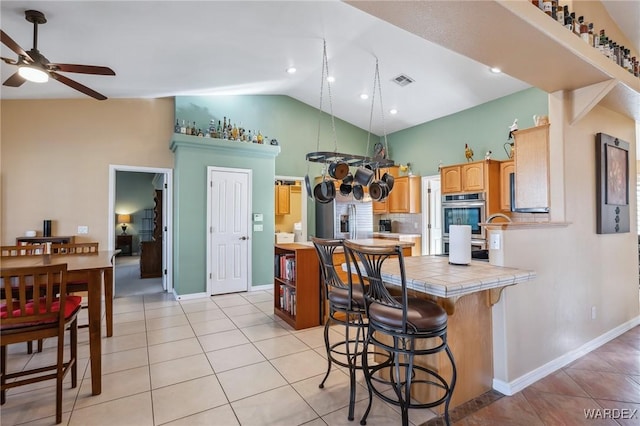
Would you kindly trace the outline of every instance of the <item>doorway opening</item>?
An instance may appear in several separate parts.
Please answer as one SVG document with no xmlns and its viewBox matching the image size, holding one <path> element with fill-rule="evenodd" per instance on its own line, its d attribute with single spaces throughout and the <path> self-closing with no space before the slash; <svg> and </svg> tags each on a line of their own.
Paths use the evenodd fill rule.
<svg viewBox="0 0 640 426">
<path fill-rule="evenodd" d="M 283 197 L 288 200 L 290 209 L 282 211 L 282 214 L 278 214 L 278 206 L 276 205 L 275 223 L 276 239 L 276 243 L 279 233 L 281 238 L 291 238 L 291 242 L 302 242 L 307 241 L 308 237 L 307 216 L 307 205 L 308 195 L 304 181 L 304 177 L 277 175 L 275 178 L 275 192 L 276 204 L 279 202 L 278 197 L 278 187 L 281 186 L 288 191 L 288 197 Z"/>
<path fill-rule="evenodd" d="M 108 215 L 109 249 L 121 249 L 123 253 L 116 258 L 116 262 L 115 285 L 115 297 L 145 293 L 155 288 L 173 294 L 172 271 L 172 169 L 134 166 L 109 165 L 109 210 Z M 153 277 L 161 286 L 153 286 L 148 277 Z M 130 223 L 119 223 L 122 218 L 128 219 Z M 130 186 L 129 193 L 125 186 Z"/>
</svg>

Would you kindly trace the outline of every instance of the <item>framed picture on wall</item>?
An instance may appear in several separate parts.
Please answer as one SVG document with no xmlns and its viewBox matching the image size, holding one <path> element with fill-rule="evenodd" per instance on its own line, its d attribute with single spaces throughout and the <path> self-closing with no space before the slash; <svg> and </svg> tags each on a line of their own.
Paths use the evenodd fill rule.
<svg viewBox="0 0 640 426">
<path fill-rule="evenodd" d="M 596 186 L 597 196 L 596 204 L 597 214 L 597 222 L 596 226 L 598 234 L 621 233 L 629 232 L 630 228 L 629 205 L 629 144 L 615 137 L 599 132 L 596 136 L 596 176 L 597 182 Z"/>
</svg>

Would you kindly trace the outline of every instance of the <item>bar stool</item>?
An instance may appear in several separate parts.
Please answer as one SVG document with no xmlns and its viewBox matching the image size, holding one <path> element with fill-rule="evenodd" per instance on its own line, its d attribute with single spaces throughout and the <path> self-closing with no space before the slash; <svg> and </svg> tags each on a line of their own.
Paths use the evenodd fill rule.
<svg viewBox="0 0 640 426">
<path fill-rule="evenodd" d="M 444 404 L 444 420 L 448 426 L 450 422 L 448 409 L 456 381 L 456 367 L 452 353 L 447 343 L 447 315 L 445 310 L 432 301 L 414 297 L 409 297 L 407 293 L 404 260 L 401 247 L 397 246 L 378 247 L 364 246 L 351 241 L 346 241 L 345 246 L 350 259 L 355 265 L 360 282 L 368 281 L 369 287 L 365 295 L 368 330 L 362 359 L 363 369 L 369 392 L 369 404 L 360 422 L 363 426 L 371 408 L 373 393 L 385 401 L 400 407 L 402 416 L 402 426 L 408 425 L 408 408 L 431 408 Z M 414 363 L 415 356 L 423 356 L 436 354 L 445 351 L 452 368 L 452 376 L 449 383 L 435 370 Z M 392 296 L 382 280 L 381 272 L 384 262 L 390 259 L 397 260 L 401 279 L 399 288 L 401 292 L 401 296 Z M 411 400 L 411 385 L 420 383 L 435 387 L 435 395 L 432 400 L 420 403 Z M 370 346 L 388 351 L 394 355 L 392 364 L 385 363 L 369 366 L 366 354 L 370 351 Z M 377 388 L 378 384 L 391 385 L 395 392 L 395 398 L 385 395 Z"/>
<path fill-rule="evenodd" d="M 347 261 L 347 284 L 338 275 L 334 262 L 334 254 L 337 248 L 344 250 L 344 240 L 333 240 L 314 238 L 312 240 L 319 258 L 325 294 L 329 307 L 329 313 L 324 329 L 324 338 L 327 354 L 328 367 L 325 375 L 318 388 L 323 388 L 328 377 L 333 363 L 348 368 L 350 377 L 349 420 L 354 420 L 354 411 L 356 388 L 356 370 L 362 369 L 361 358 L 367 326 L 365 319 L 365 304 L 362 286 L 352 286 L 351 267 Z M 331 324 L 339 324 L 345 327 L 345 339 L 339 342 L 331 343 L 329 339 L 329 332 Z"/>
</svg>

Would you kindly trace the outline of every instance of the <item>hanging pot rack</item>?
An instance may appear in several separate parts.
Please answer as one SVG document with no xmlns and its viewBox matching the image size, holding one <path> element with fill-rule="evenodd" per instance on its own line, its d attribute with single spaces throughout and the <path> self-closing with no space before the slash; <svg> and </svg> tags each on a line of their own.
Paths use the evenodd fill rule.
<svg viewBox="0 0 640 426">
<path fill-rule="evenodd" d="M 367 146 L 364 156 L 337 152 L 337 139 L 334 115 L 332 105 L 331 86 L 329 81 L 326 81 L 327 87 L 330 113 L 334 144 L 334 151 L 319 151 L 321 125 L 319 120 L 316 151 L 306 154 L 307 170 L 305 177 L 305 184 L 309 198 L 322 203 L 330 202 L 336 196 L 334 183 L 341 181 L 340 190 L 341 195 L 351 195 L 357 200 L 361 200 L 364 195 L 363 187 L 368 187 L 371 195 L 378 201 L 384 201 L 393 188 L 393 178 L 386 173 L 382 176 L 380 169 L 394 167 L 394 162 L 386 157 L 388 146 L 386 128 L 384 132 L 384 144 L 378 143 L 382 149 L 375 148 L 375 156 L 369 156 L 370 139 L 376 88 L 379 88 L 381 115 L 384 129 L 384 115 L 382 105 L 382 97 L 378 63 L 377 57 L 376 62 Z M 323 58 L 320 93 L 320 105 L 318 110 L 321 117 L 325 79 L 329 74 L 326 47 L 326 40 L 323 44 Z M 322 179 L 312 190 L 309 175 L 309 166 L 311 162 L 323 164 Z M 349 171 L 350 166 L 358 170 L 352 175 Z M 336 169 L 342 172 L 336 174 Z M 331 177 L 326 177 L 328 172 Z M 373 195 L 374 191 L 377 195 Z"/>
<path fill-rule="evenodd" d="M 351 167 L 368 166 L 374 170 L 391 167 L 395 165 L 394 161 L 390 159 L 378 159 L 370 157 L 344 153 L 340 153 L 331 151 L 319 151 L 317 152 L 311 152 L 306 155 L 306 160 L 310 162 L 321 163 L 329 163 L 342 161 L 346 163 Z"/>
</svg>

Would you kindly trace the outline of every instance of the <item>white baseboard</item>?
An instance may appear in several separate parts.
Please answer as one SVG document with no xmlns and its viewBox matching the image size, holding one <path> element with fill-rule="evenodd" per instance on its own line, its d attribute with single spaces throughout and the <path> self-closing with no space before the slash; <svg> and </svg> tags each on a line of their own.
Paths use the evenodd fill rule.
<svg viewBox="0 0 640 426">
<path fill-rule="evenodd" d="M 207 298 L 208 296 L 206 292 L 189 294 L 179 295 L 175 292 L 175 288 L 173 291 L 174 297 L 178 300 L 188 300 L 202 298 Z"/>
<path fill-rule="evenodd" d="M 273 290 L 273 284 L 266 284 L 264 285 L 250 286 L 249 290 L 250 292 L 255 291 L 264 291 Z"/>
<path fill-rule="evenodd" d="M 586 343 L 580 347 L 561 356 L 522 376 L 510 382 L 494 379 L 492 388 L 505 395 L 512 395 L 524 389 L 530 385 L 576 360 L 606 343 L 625 333 L 627 331 L 640 324 L 640 316 L 639 316 L 609 331 Z"/>
</svg>

